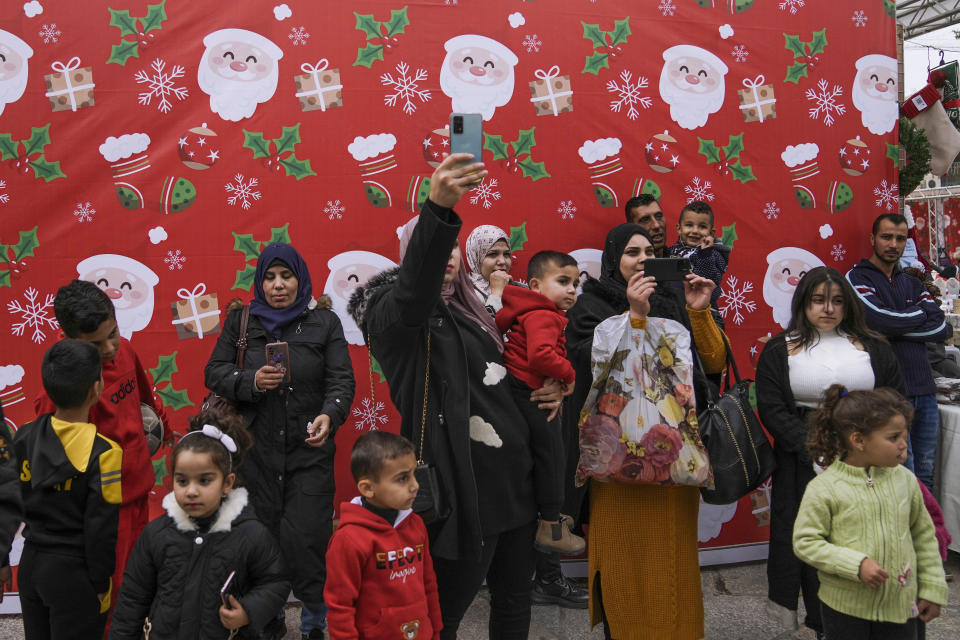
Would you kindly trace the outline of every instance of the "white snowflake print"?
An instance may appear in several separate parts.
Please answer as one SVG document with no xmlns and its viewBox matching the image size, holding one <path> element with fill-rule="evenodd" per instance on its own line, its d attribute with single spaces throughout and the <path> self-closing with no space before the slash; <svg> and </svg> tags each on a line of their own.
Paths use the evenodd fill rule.
<svg viewBox="0 0 960 640">
<path fill-rule="evenodd" d="M 424 69 L 418 68 L 413 76 L 408 76 L 409 66 L 406 62 L 399 62 L 395 67 L 398 74 L 396 78 L 390 72 L 382 74 L 380 80 L 382 85 L 390 87 L 395 93 L 385 95 L 384 102 L 387 106 L 393 107 L 397 105 L 399 100 L 403 100 L 402 112 L 411 116 L 416 110 L 416 98 L 423 104 L 431 99 L 431 90 L 420 88 L 419 83 L 427 79 L 429 73 Z"/>
<path fill-rule="evenodd" d="M 252 177 L 245 181 L 243 174 L 239 173 L 234 176 L 234 181 L 230 183 L 225 184 L 225 191 L 230 194 L 227 198 L 228 205 L 234 205 L 239 202 L 242 209 L 246 210 L 250 209 L 253 200 L 259 200 L 261 197 L 261 192 L 255 189 L 258 185 L 258 178 Z"/>
<path fill-rule="evenodd" d="M 736 61 L 741 63 L 746 61 L 746 60 L 749 55 L 749 53 L 744 45 L 738 45 L 734 47 L 731 53 L 732 56 Z"/>
<path fill-rule="evenodd" d="M 27 328 L 32 328 L 31 340 L 38 345 L 44 342 L 47 336 L 44 330 L 55 331 L 60 327 L 55 317 L 51 314 L 54 298 L 54 294 L 46 294 L 42 303 L 38 301 L 39 295 L 38 290 L 29 286 L 24 292 L 25 304 L 21 305 L 20 301 L 9 301 L 7 306 L 9 314 L 19 314 L 21 322 L 11 323 L 11 333 L 16 336 L 23 336 Z"/>
<path fill-rule="evenodd" d="M 650 97 L 640 95 L 640 90 L 648 88 L 648 79 L 643 76 L 638 76 L 636 82 L 632 82 L 632 72 L 625 70 L 620 73 L 621 85 L 613 80 L 608 81 L 606 87 L 609 92 L 618 94 L 618 99 L 610 101 L 610 108 L 612 112 L 619 113 L 624 105 L 628 106 L 627 115 L 628 119 L 634 120 L 638 118 L 639 112 L 635 105 L 640 104 L 645 110 L 653 104 Z"/>
<path fill-rule="evenodd" d="M 42 39 L 44 44 L 56 43 L 59 42 L 59 38 L 62 34 L 55 23 L 43 24 L 41 30 L 37 33 Z"/>
<path fill-rule="evenodd" d="M 835 116 L 842 116 L 846 111 L 846 106 L 837 103 L 837 98 L 843 95 L 843 88 L 837 84 L 830 88 L 826 79 L 821 79 L 817 84 L 817 90 L 807 89 L 804 96 L 815 104 L 809 110 L 809 117 L 818 121 L 822 115 L 824 124 L 829 127 L 835 123 Z"/>
<path fill-rule="evenodd" d="M 854 27 L 867 27 L 868 17 L 864 10 L 855 10 L 851 18 L 854 23 Z"/>
<path fill-rule="evenodd" d="M 359 431 L 368 430 L 378 430 L 378 425 L 387 423 L 388 417 L 382 413 L 385 409 L 385 404 L 382 402 L 375 402 L 369 398 L 363 398 L 360 407 L 355 407 L 352 411 L 353 416 L 357 419 L 355 423 L 355 429 Z"/>
<path fill-rule="evenodd" d="M 306 31 L 304 26 L 291 28 L 288 38 L 291 40 L 293 46 L 306 45 L 310 35 Z"/>
<path fill-rule="evenodd" d="M 739 326 L 744 322 L 746 312 L 754 312 L 758 306 L 755 301 L 748 299 L 748 295 L 753 291 L 753 283 L 747 280 L 741 284 L 736 276 L 728 275 L 724 284 L 723 291 L 718 300 L 718 308 L 723 318 L 727 318 L 732 311 L 732 321 Z"/>
<path fill-rule="evenodd" d="M 80 202 L 76 203 L 76 207 L 73 213 L 78 223 L 88 222 L 92 222 L 96 211 L 91 202 Z"/>
<path fill-rule="evenodd" d="M 181 250 L 177 248 L 177 250 L 167 250 L 167 257 L 163 259 L 171 271 L 175 269 L 179 270 L 183 270 L 183 264 L 187 260 L 186 256 L 183 256 Z"/>
<path fill-rule="evenodd" d="M 529 35 L 528 33 L 525 37 L 521 44 L 525 47 L 527 53 L 535 52 L 539 52 L 540 48 L 543 44 L 536 34 Z"/>
<path fill-rule="evenodd" d="M 561 214 L 561 219 L 573 219 L 577 208 L 571 199 L 566 201 L 560 201 L 559 207 L 556 212 Z"/>
<path fill-rule="evenodd" d="M 323 210 L 327 214 L 329 219 L 331 220 L 338 219 L 336 220 L 342 219 L 342 215 L 345 211 L 345 208 L 339 199 L 332 201 L 328 200 Z"/>
<path fill-rule="evenodd" d="M 701 181 L 700 177 L 694 175 L 691 184 L 685 186 L 684 191 L 687 195 L 687 203 L 698 201 L 711 202 L 716 198 L 711 191 L 712 185 L 710 181 Z"/>
<path fill-rule="evenodd" d="M 841 260 L 845 257 L 847 252 L 842 244 L 834 244 L 830 253 L 836 263 Z"/>
<path fill-rule="evenodd" d="M 888 183 L 886 179 L 882 179 L 880 185 L 874 188 L 873 192 L 876 197 L 875 204 L 878 207 L 885 207 L 887 212 L 891 212 L 897 208 L 898 204 L 898 184 L 892 183 Z"/>
<path fill-rule="evenodd" d="M 780 207 L 778 206 L 776 202 L 765 202 L 762 213 L 765 214 L 768 220 L 777 219 L 781 211 Z"/>
<path fill-rule="evenodd" d="M 805 7 L 805 0 L 784 0 L 779 3 L 779 10 L 788 10 L 790 14 L 795 15 L 797 14 L 799 9 Z"/>
<path fill-rule="evenodd" d="M 498 185 L 498 181 L 495 177 L 488 180 L 485 177 L 470 193 L 470 204 L 481 204 L 483 208 L 490 209 L 493 201 L 501 199 L 501 192 L 494 190 Z"/>
<path fill-rule="evenodd" d="M 10 199 L 10 195 L 8 193 L 4 193 L 0 192 L 0 204 L 4 204 L 8 203 Z M 6 190 L 6 180 L 0 180 L 0 191 Z"/>
<path fill-rule="evenodd" d="M 661 12 L 664 17 L 670 16 L 674 16 L 676 11 L 677 7 L 673 0 L 660 0 L 657 9 Z"/>
<path fill-rule="evenodd" d="M 140 105 L 150 105 L 153 98 L 157 96 L 160 100 L 157 105 L 158 110 L 164 114 L 169 113 L 172 107 L 171 96 L 182 102 L 188 95 L 188 89 L 183 86 L 175 86 L 175 83 L 184 77 L 185 73 L 184 66 L 174 64 L 169 74 L 165 72 L 167 62 L 156 58 L 150 65 L 153 70 L 153 76 L 144 70 L 138 71 L 134 77 L 138 84 L 147 84 L 149 90 L 138 94 L 138 101 Z"/>
</svg>

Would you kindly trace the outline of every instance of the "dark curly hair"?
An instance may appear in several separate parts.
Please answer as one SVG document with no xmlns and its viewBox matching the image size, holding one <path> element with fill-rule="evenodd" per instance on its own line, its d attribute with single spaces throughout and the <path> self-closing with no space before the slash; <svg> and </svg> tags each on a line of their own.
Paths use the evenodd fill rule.
<svg viewBox="0 0 960 640">
<path fill-rule="evenodd" d="M 244 453 L 252 447 L 253 439 L 240 416 L 208 410 L 203 410 L 189 419 L 188 433 L 201 430 L 206 423 L 214 426 L 233 439 L 238 449 L 233 455 L 218 440 L 204 436 L 181 437 L 173 449 L 171 456 L 171 470 L 175 470 L 177 457 L 184 450 L 209 453 L 214 463 L 222 472 L 225 478 L 230 472 L 236 472 L 242 461 Z"/>
<path fill-rule="evenodd" d="M 890 388 L 849 391 L 841 384 L 833 384 L 825 391 L 819 408 L 808 414 L 809 436 L 807 446 L 814 462 L 824 467 L 846 456 L 848 439 L 852 433 L 857 432 L 866 435 L 884 426 L 896 415 L 902 415 L 908 427 L 912 423 L 913 407 L 902 395 Z"/>
</svg>

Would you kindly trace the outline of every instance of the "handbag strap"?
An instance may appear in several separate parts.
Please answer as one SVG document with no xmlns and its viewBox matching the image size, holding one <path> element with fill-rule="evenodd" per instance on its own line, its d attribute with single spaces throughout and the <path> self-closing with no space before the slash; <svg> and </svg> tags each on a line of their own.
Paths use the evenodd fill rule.
<svg viewBox="0 0 960 640">
<path fill-rule="evenodd" d="M 244 305 L 241 318 L 240 333 L 236 343 L 237 350 L 236 361 L 236 365 L 238 368 L 242 368 L 246 350 L 248 345 L 247 338 L 247 333 L 250 311 L 250 305 Z"/>
<path fill-rule="evenodd" d="M 724 370 L 732 367 L 734 378 L 738 384 L 741 380 L 739 371 L 735 361 L 729 341 L 724 332 L 720 329 L 720 334 L 724 344 L 726 353 L 726 360 L 724 366 Z M 692 339 L 693 349 L 693 357 L 700 372 L 704 379 L 707 379 L 707 375 L 703 366 L 701 358 L 697 352 L 695 343 Z M 719 396 L 714 396 L 712 386 L 708 384 L 706 392 L 709 402 L 716 402 Z M 733 386 L 729 383 L 729 375 L 727 378 L 726 389 L 719 389 L 721 395 Z"/>
</svg>

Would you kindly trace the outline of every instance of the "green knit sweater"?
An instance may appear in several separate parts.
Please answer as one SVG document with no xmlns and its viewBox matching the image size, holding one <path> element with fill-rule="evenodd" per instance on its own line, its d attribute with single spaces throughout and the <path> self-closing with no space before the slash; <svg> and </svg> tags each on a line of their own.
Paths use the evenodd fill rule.
<svg viewBox="0 0 960 640">
<path fill-rule="evenodd" d="M 838 612 L 872 621 L 903 623 L 913 616 L 914 603 L 918 598 L 942 605 L 946 605 L 948 592 L 931 518 L 924 507 L 922 496 L 915 476 L 903 466 L 860 468 L 837 460 L 807 486 L 795 523 L 793 543 L 797 558 L 818 569 L 820 581 L 819 597 L 821 601 Z M 872 589 L 861 582 L 858 576 L 861 562 L 868 557 L 879 563 L 890 575 L 880 589 Z"/>
</svg>

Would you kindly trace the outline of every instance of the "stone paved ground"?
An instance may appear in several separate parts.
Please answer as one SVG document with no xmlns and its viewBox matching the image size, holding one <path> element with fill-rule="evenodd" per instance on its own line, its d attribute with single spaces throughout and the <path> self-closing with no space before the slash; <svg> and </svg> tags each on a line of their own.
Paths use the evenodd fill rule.
<svg viewBox="0 0 960 640">
<path fill-rule="evenodd" d="M 758 562 L 703 569 L 702 578 L 706 617 L 706 640 L 813 640 L 814 634 L 808 630 L 782 631 L 769 621 L 764 610 L 766 589 L 765 562 Z M 534 607 L 530 638 L 538 640 L 603 640 L 602 629 L 591 632 L 587 629 L 587 611 L 566 610 L 553 606 Z M 950 582 L 950 603 L 940 618 L 928 626 L 927 635 L 928 640 L 954 640 L 960 636 L 960 579 Z M 489 606 L 488 596 L 484 589 L 477 597 L 462 624 L 459 637 L 470 640 L 487 638 L 486 628 Z M 2 616 L 0 620 L 0 638 L 7 640 L 19 640 L 23 638 L 22 626 L 19 616 Z M 287 611 L 288 628 L 295 629 L 299 608 L 292 605 Z M 955 575 L 960 576 L 960 557 L 952 553 L 949 564 Z M 284 640 L 299 640 L 298 634 L 291 631 Z"/>
</svg>

